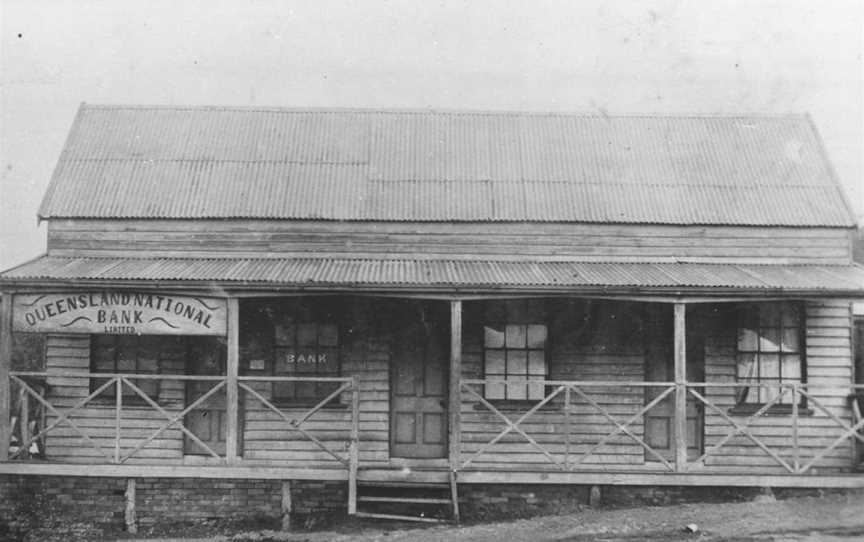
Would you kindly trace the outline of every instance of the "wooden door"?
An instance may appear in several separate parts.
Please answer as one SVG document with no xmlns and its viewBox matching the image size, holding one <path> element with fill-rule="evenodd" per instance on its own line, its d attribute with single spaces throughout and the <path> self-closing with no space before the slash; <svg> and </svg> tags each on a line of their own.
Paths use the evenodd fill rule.
<svg viewBox="0 0 864 542">
<path fill-rule="evenodd" d="M 391 367 L 391 456 L 405 458 L 442 458 L 447 456 L 447 381 L 449 354 L 449 323 L 446 303 L 437 302 L 406 302 L 393 322 L 395 339 Z"/>
<path fill-rule="evenodd" d="M 226 451 L 226 396 L 224 386 L 186 415 L 184 421 L 185 426 L 198 438 L 218 454 L 224 455 Z M 190 339 L 189 353 L 187 360 L 187 374 L 198 375 L 220 376 L 225 374 L 225 360 L 224 349 L 217 339 L 198 337 Z M 185 392 L 185 405 L 190 405 L 218 383 L 212 380 L 211 381 L 187 381 Z M 210 455 L 207 451 L 187 436 L 184 436 L 184 453 L 190 455 Z"/>
<path fill-rule="evenodd" d="M 646 339 L 645 380 L 659 382 L 674 382 L 674 360 L 673 307 L 669 306 L 649 306 L 646 312 L 645 335 Z M 674 459 L 674 409 L 675 397 L 674 391 L 644 415 L 645 442 L 667 460 Z M 704 382 L 704 335 L 699 324 L 700 319 L 688 309 L 686 318 L 687 322 L 686 344 L 687 354 L 687 380 L 691 382 Z M 702 454 L 703 444 L 704 410 L 703 405 L 688 393 L 686 408 L 687 428 L 687 459 L 696 459 Z M 645 397 L 646 404 L 658 396 L 665 388 L 646 388 Z M 657 457 L 645 450 L 645 460 L 656 461 Z"/>
</svg>

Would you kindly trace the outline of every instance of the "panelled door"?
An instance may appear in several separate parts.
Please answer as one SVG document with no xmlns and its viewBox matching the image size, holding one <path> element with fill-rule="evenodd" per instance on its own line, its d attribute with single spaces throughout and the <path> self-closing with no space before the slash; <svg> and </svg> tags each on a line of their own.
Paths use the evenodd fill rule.
<svg viewBox="0 0 864 542">
<path fill-rule="evenodd" d="M 648 306 L 645 330 L 646 349 L 645 364 L 645 381 L 674 382 L 674 359 L 673 310 L 671 305 Z M 645 442 L 667 460 L 674 459 L 674 410 L 675 398 L 674 391 L 644 415 Z M 686 351 L 687 359 L 686 371 L 688 382 L 704 382 L 704 335 L 695 325 L 689 309 L 687 315 Z M 696 459 L 702 454 L 703 442 L 704 408 L 693 396 L 688 394 L 686 406 L 687 432 L 687 459 Z M 659 395 L 665 388 L 646 388 L 645 397 L 646 404 Z M 656 461 L 657 457 L 645 450 L 645 461 Z"/>
<path fill-rule="evenodd" d="M 449 365 L 449 321 L 446 302 L 409 301 L 404 303 L 393 321 L 394 329 L 394 347 L 391 362 L 391 456 L 403 458 L 442 458 L 447 456 L 447 369 Z"/>
<path fill-rule="evenodd" d="M 186 415 L 184 421 L 185 426 L 198 438 L 218 454 L 224 455 L 226 450 L 226 396 L 224 386 Z M 220 376 L 225 374 L 225 361 L 222 347 L 216 339 L 197 337 L 190 341 L 189 354 L 187 360 L 187 374 L 198 375 Z M 217 381 L 189 381 L 185 386 L 185 402 L 187 407 L 216 385 Z M 208 452 L 187 436 L 184 436 L 184 453 L 190 455 L 209 455 Z"/>
</svg>

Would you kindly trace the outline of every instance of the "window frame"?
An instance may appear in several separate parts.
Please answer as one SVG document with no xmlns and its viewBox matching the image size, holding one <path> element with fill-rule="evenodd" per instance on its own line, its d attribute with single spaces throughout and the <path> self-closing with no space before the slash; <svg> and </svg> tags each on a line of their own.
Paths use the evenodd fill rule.
<svg viewBox="0 0 864 542">
<path fill-rule="evenodd" d="M 806 334 L 806 315 L 804 303 L 795 301 L 776 301 L 738 305 L 736 310 L 735 375 L 736 383 L 742 385 L 735 388 L 734 406 L 729 410 L 735 414 L 750 414 L 758 411 L 772 400 L 763 401 L 758 394 L 764 388 L 760 384 L 775 383 L 779 387 L 785 382 L 797 382 L 804 385 L 808 382 L 808 372 Z M 784 350 L 784 331 L 792 328 L 784 323 L 786 312 L 792 310 L 797 317 L 797 350 Z M 781 401 L 770 406 L 765 414 L 778 415 L 791 414 L 793 408 L 792 397 L 787 394 Z M 798 378 L 783 378 L 784 357 L 797 356 L 799 361 Z M 775 305 L 778 311 L 777 326 L 766 326 L 762 324 L 762 309 L 768 305 Z M 740 373 L 741 360 L 743 356 L 754 356 L 755 377 L 742 377 Z M 751 350 L 741 350 L 741 334 L 744 329 L 754 329 L 756 349 Z M 763 356 L 777 356 L 777 376 L 762 376 L 763 368 Z M 777 330 L 777 350 L 763 350 L 764 329 Z M 806 396 L 800 394 L 798 404 L 799 413 L 805 414 L 809 413 Z M 760 385 L 756 387 L 757 393 L 756 400 L 748 400 L 748 396 L 754 388 L 747 383 Z M 756 323 L 755 327 L 745 325 L 748 319 Z"/>
<path fill-rule="evenodd" d="M 544 371 L 540 380 L 544 381 L 548 380 L 550 371 L 549 362 L 550 338 L 548 322 L 530 322 L 507 318 L 508 319 L 485 321 L 481 326 L 483 366 L 482 364 L 483 379 L 487 381 L 483 388 L 483 396 L 487 401 L 505 404 L 536 403 L 543 400 L 548 394 L 548 386 L 542 384 L 539 398 L 531 397 L 531 383 L 530 352 L 542 352 Z M 502 359 L 505 373 L 493 375 L 503 377 L 499 385 L 503 387 L 503 397 L 490 398 L 487 391 L 489 386 L 488 355 L 489 350 L 502 352 Z M 525 351 L 525 374 L 508 373 L 508 355 L 510 351 Z M 518 326 L 524 328 L 525 342 L 525 347 L 507 347 L 507 328 L 511 326 Z M 542 348 L 530 348 L 528 328 L 537 326 L 546 330 Z M 510 386 L 515 383 L 507 378 L 518 376 L 524 376 L 525 398 L 509 398 Z M 486 329 L 494 327 L 502 328 L 502 347 L 487 346 Z"/>
<path fill-rule="evenodd" d="M 130 335 L 90 334 L 89 349 L 89 372 L 98 374 L 102 373 L 125 374 L 162 374 L 161 355 L 156 353 L 154 370 L 148 371 L 140 370 L 141 355 L 141 341 L 145 338 L 160 337 L 155 335 Z M 134 340 L 135 358 L 135 369 L 131 371 L 118 369 L 118 355 L 121 351 L 118 342 Z M 95 353 L 99 347 L 96 342 L 112 339 L 114 352 L 111 370 L 97 369 L 97 361 Z M 142 405 L 148 404 L 140 395 L 128 386 L 122 386 L 121 391 L 123 404 Z M 116 400 L 116 383 L 109 386 L 93 398 L 93 402 L 109 402 L 113 404 Z M 154 383 L 155 391 L 149 392 L 141 388 L 140 382 L 134 382 L 136 386 L 155 402 L 159 402 L 162 387 L 160 379 L 153 379 L 149 381 Z M 89 393 L 90 395 L 111 378 L 100 377 L 89 377 Z M 101 348 L 105 348 L 104 344 Z"/>
<path fill-rule="evenodd" d="M 311 318 L 295 318 L 292 322 L 281 324 L 272 320 L 272 356 L 270 360 L 269 372 L 271 376 L 284 377 L 292 376 L 299 377 L 340 377 L 342 373 L 342 364 L 340 327 L 338 323 L 328 318 L 318 318 L 319 314 L 313 309 Z M 298 397 L 296 386 L 301 383 L 294 382 L 294 396 L 277 395 L 277 386 L 293 384 L 289 382 L 272 382 L 271 387 L 271 393 L 270 398 L 274 405 L 289 407 L 316 405 L 338 388 L 338 383 L 319 382 L 315 383 L 315 393 L 308 397 Z M 316 368 L 315 372 L 282 372 L 278 370 L 280 350 L 287 354 L 293 352 L 296 356 L 302 348 L 313 350 L 316 358 Z M 322 373 L 316 369 L 320 365 L 317 361 L 323 348 L 336 354 L 335 372 Z M 313 325 L 317 328 L 315 335 L 316 339 L 314 347 L 300 345 L 299 336 L 299 327 Z M 293 327 L 293 345 L 282 344 L 277 341 L 277 328 L 279 324 Z M 335 344 L 321 346 L 321 327 L 332 326 L 335 330 Z M 330 402 L 327 406 L 334 406 L 338 398 Z M 291 313 L 284 313 L 283 317 L 291 316 Z M 294 315 L 298 312 L 295 308 Z"/>
</svg>

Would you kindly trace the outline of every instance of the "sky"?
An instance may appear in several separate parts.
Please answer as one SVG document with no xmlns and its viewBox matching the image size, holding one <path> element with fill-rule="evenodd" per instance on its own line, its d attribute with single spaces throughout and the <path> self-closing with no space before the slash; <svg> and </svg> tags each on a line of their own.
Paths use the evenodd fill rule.
<svg viewBox="0 0 864 542">
<path fill-rule="evenodd" d="M 620 114 L 684 114 L 809 113 L 824 139 L 828 154 L 858 213 L 864 213 L 864 34 L 864 3 L 859 0 L 810 0 L 470 1 L 415 1 L 137 0 L 0 0 L 0 270 L 37 256 L 45 251 L 45 224 L 38 225 L 36 213 L 79 103 L 465 109 L 551 111 Z"/>
</svg>

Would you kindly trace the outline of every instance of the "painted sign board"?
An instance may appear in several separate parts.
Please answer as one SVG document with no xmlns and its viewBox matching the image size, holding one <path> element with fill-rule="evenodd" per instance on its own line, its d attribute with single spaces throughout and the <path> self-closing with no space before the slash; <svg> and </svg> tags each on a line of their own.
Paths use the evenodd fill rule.
<svg viewBox="0 0 864 542">
<path fill-rule="evenodd" d="M 185 296 L 162 293 L 116 291 L 101 291 L 15 295 L 13 302 L 13 330 L 24 332 L 74 333 L 136 335 L 150 334 L 169 335 L 226 335 L 227 325 L 227 303 L 225 299 Z"/>
</svg>

